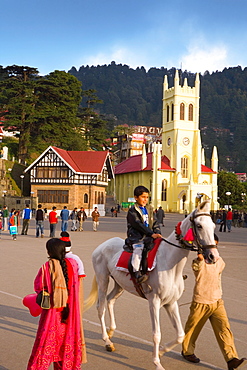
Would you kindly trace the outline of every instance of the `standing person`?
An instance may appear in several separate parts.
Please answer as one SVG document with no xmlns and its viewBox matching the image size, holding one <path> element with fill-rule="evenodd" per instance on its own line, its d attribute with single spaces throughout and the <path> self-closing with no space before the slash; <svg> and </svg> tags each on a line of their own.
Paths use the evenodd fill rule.
<svg viewBox="0 0 247 370">
<path fill-rule="evenodd" d="M 18 211 L 14 211 L 11 216 L 9 220 L 10 229 L 10 233 L 13 238 L 13 240 L 16 240 L 17 239 L 18 229 Z"/>
<path fill-rule="evenodd" d="M 99 208 L 95 207 L 93 212 L 92 213 L 93 226 L 93 230 L 96 232 L 99 225 L 99 219 L 100 215 L 98 211 L 98 209 Z"/>
<path fill-rule="evenodd" d="M 79 231 L 83 231 L 83 223 L 87 218 L 86 212 L 85 211 L 83 207 L 81 207 L 77 214 L 78 219 L 79 223 Z"/>
<path fill-rule="evenodd" d="M 112 207 L 111 210 L 112 218 L 114 215 L 114 207 Z"/>
<path fill-rule="evenodd" d="M 68 258 L 72 258 L 77 262 L 78 268 L 78 274 L 79 278 L 83 278 L 86 277 L 86 276 L 83 263 L 80 258 L 80 257 L 72 253 L 71 248 L 71 243 L 70 236 L 68 232 L 61 232 L 60 235 L 61 236 L 60 240 L 62 240 L 65 244 L 65 250 L 66 254 L 65 257 Z"/>
<path fill-rule="evenodd" d="M 233 226 L 236 227 L 238 222 L 238 211 L 236 210 L 234 210 L 233 215 Z"/>
<path fill-rule="evenodd" d="M 228 231 L 229 232 L 231 232 L 231 229 L 233 216 L 231 208 L 229 208 L 229 209 L 226 216 L 226 223 Z"/>
<path fill-rule="evenodd" d="M 71 221 L 72 219 L 71 231 L 77 231 L 77 207 L 75 207 L 71 213 L 70 216 Z"/>
<path fill-rule="evenodd" d="M 68 225 L 69 216 L 69 212 L 67 208 L 67 206 L 64 206 L 62 211 L 60 212 L 61 222 L 62 220 L 61 225 L 61 231 L 67 231 Z"/>
<path fill-rule="evenodd" d="M 205 323 L 209 319 L 221 351 L 228 366 L 228 370 L 232 370 L 238 368 L 247 359 L 243 358 L 238 360 L 238 355 L 235 347 L 233 335 L 230 329 L 230 326 L 222 297 L 221 277 L 225 264 L 222 258 L 219 256 L 215 264 L 208 264 L 206 263 L 202 254 L 198 254 L 197 259 L 194 259 L 192 263 L 192 267 L 195 277 L 195 284 L 193 298 L 190 308 L 190 313 L 185 326 L 185 335 L 182 347 L 182 355 L 186 361 L 199 364 L 200 360 L 194 353 L 196 341 Z M 216 244 L 218 243 L 217 237 Z"/>
<path fill-rule="evenodd" d="M 152 206 L 148 204 L 149 195 L 149 191 L 146 187 L 142 186 L 137 186 L 134 190 L 134 196 L 136 203 L 129 208 L 127 215 L 127 238 L 124 243 L 133 250 L 132 261 L 133 270 L 135 274 L 135 277 L 138 283 L 141 283 L 147 280 L 147 275 L 142 275 L 140 269 L 140 265 L 142 256 L 142 252 L 144 247 L 148 249 L 153 240 L 157 238 L 162 238 L 159 225 L 156 219 L 154 211 Z"/>
<path fill-rule="evenodd" d="M 40 204 L 39 203 L 35 218 L 36 220 L 36 238 L 40 237 L 39 236 L 39 231 L 42 239 L 44 236 L 44 211 L 42 209 L 42 205 Z"/>
<path fill-rule="evenodd" d="M 51 308 L 42 310 L 36 337 L 30 358 L 28 363 L 27 370 L 34 370 L 38 369 L 47 370 L 52 362 L 54 366 L 54 370 L 80 370 L 82 361 L 82 341 L 81 320 L 79 298 L 79 290 L 78 269 L 76 261 L 69 258 L 65 258 L 65 243 L 59 239 L 54 238 L 49 240 L 46 244 L 49 260 L 40 269 L 34 281 L 34 288 L 37 293 L 43 290 L 43 288 L 47 289 L 50 294 L 51 300 Z"/>
<path fill-rule="evenodd" d="M 220 225 L 219 232 L 222 232 L 222 228 L 225 233 L 226 231 L 226 211 L 224 208 L 222 215 L 222 217 Z"/>
<path fill-rule="evenodd" d="M 162 210 L 162 206 L 159 206 L 158 211 L 157 209 L 156 217 L 157 221 L 160 226 L 162 225 L 164 228 L 164 220 L 163 220 L 165 217 L 165 213 L 163 209 Z"/>
<path fill-rule="evenodd" d="M 31 209 L 30 209 L 28 204 L 26 204 L 26 208 L 23 210 L 22 214 L 23 224 L 22 231 L 21 235 L 27 235 L 28 230 L 31 217 L 32 217 L 32 213 Z"/>
<path fill-rule="evenodd" d="M 8 209 L 6 205 L 4 205 L 2 213 L 3 213 L 3 229 L 1 230 L 5 231 L 3 230 L 8 230 Z"/>
<path fill-rule="evenodd" d="M 55 205 L 54 207 L 53 205 L 52 210 L 49 214 L 50 231 L 50 237 L 53 238 L 55 237 L 56 226 L 58 221 L 56 209 Z"/>
</svg>

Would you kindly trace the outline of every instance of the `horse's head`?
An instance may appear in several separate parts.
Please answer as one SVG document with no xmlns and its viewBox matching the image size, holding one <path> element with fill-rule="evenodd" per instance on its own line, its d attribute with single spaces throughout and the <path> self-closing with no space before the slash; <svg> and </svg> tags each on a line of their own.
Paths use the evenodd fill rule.
<svg viewBox="0 0 247 370">
<path fill-rule="evenodd" d="M 198 205 L 196 210 L 191 213 L 190 217 L 190 221 L 192 225 L 194 237 L 194 241 L 198 248 L 198 252 L 204 256 L 205 262 L 211 264 L 216 262 L 219 257 L 219 253 L 217 247 L 217 238 L 214 233 L 215 229 L 215 225 L 212 220 L 210 213 L 210 202 L 211 201 L 207 200 Z"/>
<path fill-rule="evenodd" d="M 208 263 L 215 263 L 219 256 L 216 243 L 217 236 L 214 234 L 215 226 L 212 220 L 210 213 L 210 202 L 211 201 L 207 200 L 198 205 L 198 206 L 183 222 L 179 222 L 175 229 L 176 237 L 182 247 L 189 250 L 196 251 L 200 254 L 202 254 L 207 264 Z"/>
</svg>

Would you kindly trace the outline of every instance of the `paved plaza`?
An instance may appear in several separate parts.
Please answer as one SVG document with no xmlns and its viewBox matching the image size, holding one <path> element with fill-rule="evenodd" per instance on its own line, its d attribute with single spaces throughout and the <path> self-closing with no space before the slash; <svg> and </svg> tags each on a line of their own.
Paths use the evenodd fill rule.
<svg viewBox="0 0 247 370">
<path fill-rule="evenodd" d="M 33 281 L 39 268 L 47 259 L 45 244 L 48 239 L 48 221 L 45 221 L 45 238 L 35 238 L 35 225 L 33 219 L 27 236 L 18 235 L 17 241 L 13 241 L 7 232 L 2 233 L 0 241 L 1 254 L 0 285 L 0 370 L 25 370 L 35 337 L 39 318 L 35 318 L 30 315 L 28 309 L 22 305 L 22 298 L 26 295 L 33 292 Z M 113 338 L 116 349 L 113 353 L 106 352 L 101 337 L 101 332 L 95 306 L 84 314 L 84 326 L 87 349 L 88 363 L 81 367 L 86 370 L 150 370 L 155 369 L 152 360 L 152 333 L 147 302 L 139 297 L 135 297 L 125 292 L 116 303 L 115 308 L 117 324 L 117 329 Z M 226 267 L 223 273 L 223 297 L 235 339 L 235 343 L 240 357 L 247 356 L 247 229 L 234 227 L 231 233 L 217 233 L 220 239 L 219 251 L 226 263 Z M 99 244 L 108 239 L 117 236 L 125 238 L 126 234 L 126 213 L 122 212 L 117 218 L 107 217 L 101 217 L 98 232 L 93 232 L 91 218 L 84 222 L 84 232 L 70 232 L 72 243 L 72 251 L 80 256 L 84 263 L 87 277 L 84 281 L 85 298 L 89 294 L 94 273 L 92 268 L 91 257 L 92 252 Z M 207 322 L 197 342 L 196 355 L 201 358 L 201 364 L 191 364 L 183 360 L 180 354 L 181 350 L 180 344 L 171 352 L 162 357 L 161 362 L 166 370 L 228 369 L 217 344 L 209 322 Z M 193 274 L 190 267 L 192 258 L 196 256 L 195 252 L 191 252 L 184 270 L 188 277 L 185 283 L 185 291 L 179 302 L 182 321 L 184 325 L 188 315 L 194 282 Z M 161 309 L 162 344 L 175 338 L 175 333 L 164 309 Z M 178 221 L 182 220 L 183 216 L 176 214 L 166 214 L 165 225 L 162 229 L 163 236 L 167 237 L 172 231 Z M 61 230 L 59 222 L 56 235 L 58 238 Z"/>
</svg>

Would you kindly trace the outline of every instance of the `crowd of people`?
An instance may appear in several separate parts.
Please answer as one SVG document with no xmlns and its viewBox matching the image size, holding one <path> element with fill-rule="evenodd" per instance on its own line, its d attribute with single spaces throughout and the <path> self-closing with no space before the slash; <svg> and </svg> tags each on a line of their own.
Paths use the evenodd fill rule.
<svg viewBox="0 0 247 370">
<path fill-rule="evenodd" d="M 233 212 L 230 206 L 228 210 L 224 209 L 214 212 L 210 212 L 213 220 L 215 224 L 220 226 L 219 228 L 219 232 L 226 232 L 227 229 L 230 233 L 232 229 L 232 226 L 236 228 L 237 227 L 242 227 L 247 228 L 247 213 L 243 211 L 233 210 Z"/>
<path fill-rule="evenodd" d="M 49 213 L 46 208 L 42 209 L 42 204 L 39 204 L 37 210 L 31 210 L 28 203 L 23 210 L 23 211 L 14 209 L 14 208 L 9 211 L 6 204 L 0 212 L 0 231 L 8 231 L 14 240 L 17 240 L 18 231 L 18 227 L 22 225 L 21 235 L 28 235 L 30 221 L 33 217 L 36 222 L 36 238 L 42 237 L 43 239 L 45 231 L 44 222 L 47 219 L 49 223 L 49 237 L 54 238 L 56 233 L 58 221 L 61 220 L 61 231 L 65 233 L 68 229 L 70 221 L 71 223 L 71 232 L 83 231 L 83 224 L 88 217 L 88 216 L 83 206 L 79 208 L 76 207 L 70 212 L 65 205 L 60 212 L 57 211 L 57 207 L 54 205 Z M 98 230 L 100 214 L 96 206 L 91 214 L 92 220 L 92 228 L 94 232 Z"/>
</svg>

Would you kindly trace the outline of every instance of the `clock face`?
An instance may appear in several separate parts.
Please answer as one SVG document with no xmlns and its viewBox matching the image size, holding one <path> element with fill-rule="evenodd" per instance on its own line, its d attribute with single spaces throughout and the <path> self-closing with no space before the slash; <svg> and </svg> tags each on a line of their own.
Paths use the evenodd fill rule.
<svg viewBox="0 0 247 370">
<path fill-rule="evenodd" d="M 171 144 L 171 138 L 168 138 L 167 141 L 167 145 L 170 146 Z"/>
<path fill-rule="evenodd" d="M 184 139 L 183 137 L 183 143 L 184 145 L 188 145 L 190 142 L 189 138 L 185 137 Z"/>
</svg>

